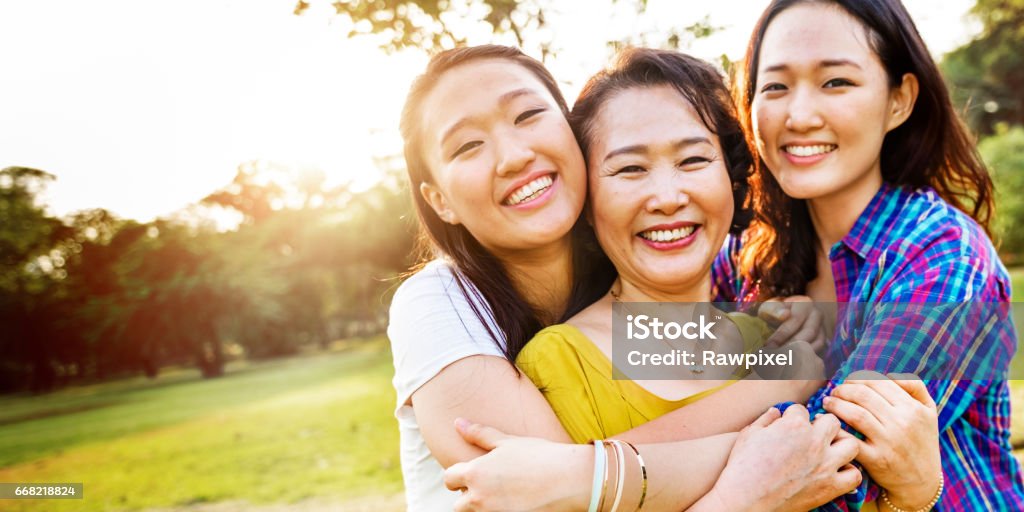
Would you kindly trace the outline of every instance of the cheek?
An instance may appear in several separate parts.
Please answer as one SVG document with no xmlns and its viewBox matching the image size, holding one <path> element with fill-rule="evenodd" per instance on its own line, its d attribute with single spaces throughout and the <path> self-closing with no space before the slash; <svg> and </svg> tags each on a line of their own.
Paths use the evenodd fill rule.
<svg viewBox="0 0 1024 512">
<path fill-rule="evenodd" d="M 709 218 L 708 220 L 713 222 L 716 232 L 712 235 L 718 236 L 720 230 L 723 237 L 732 223 L 734 212 L 734 201 L 732 193 L 732 184 L 727 172 L 723 166 L 719 171 L 714 173 L 704 188 L 705 192 L 704 203 L 708 207 L 705 211 Z"/>
</svg>

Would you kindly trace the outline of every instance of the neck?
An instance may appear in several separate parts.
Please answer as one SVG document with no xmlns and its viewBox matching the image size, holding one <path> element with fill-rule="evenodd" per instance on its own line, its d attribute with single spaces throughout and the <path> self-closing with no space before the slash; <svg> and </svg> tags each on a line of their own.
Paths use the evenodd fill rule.
<svg viewBox="0 0 1024 512">
<path fill-rule="evenodd" d="M 857 220 L 880 189 L 882 184 L 881 170 L 868 175 L 863 179 L 835 193 L 825 196 L 809 199 L 808 206 L 809 214 L 819 242 L 818 248 L 823 254 L 828 255 L 832 247 L 843 239 L 852 229 Z"/>
<path fill-rule="evenodd" d="M 612 290 L 619 300 L 623 302 L 709 302 L 711 298 L 710 270 L 697 280 L 692 285 L 684 288 L 669 290 L 662 290 L 652 287 L 633 283 L 621 277 L 613 284 Z"/>
<path fill-rule="evenodd" d="M 542 248 L 503 255 L 502 260 L 509 274 L 513 284 L 539 316 L 543 324 L 552 324 L 558 321 L 564 312 L 571 292 L 573 275 L 572 262 L 572 249 L 570 236 L 566 236 L 558 242 Z"/>
</svg>

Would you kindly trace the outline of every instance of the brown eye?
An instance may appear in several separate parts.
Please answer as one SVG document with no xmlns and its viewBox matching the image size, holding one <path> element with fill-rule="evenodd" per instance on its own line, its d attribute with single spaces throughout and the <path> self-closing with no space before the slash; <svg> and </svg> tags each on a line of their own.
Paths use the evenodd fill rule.
<svg viewBox="0 0 1024 512">
<path fill-rule="evenodd" d="M 646 169 L 640 166 L 636 165 L 629 165 L 620 168 L 615 171 L 614 175 L 626 173 L 625 174 L 637 173 L 641 173 L 646 171 Z"/>
<path fill-rule="evenodd" d="M 536 109 L 528 110 L 524 112 L 517 116 L 514 122 L 518 124 L 536 115 L 545 111 L 546 109 L 540 108 L 542 109 Z"/>
<path fill-rule="evenodd" d="M 835 78 L 826 82 L 822 87 L 829 88 L 834 88 L 839 87 L 850 86 L 855 85 L 851 81 L 841 78 Z"/>
<path fill-rule="evenodd" d="M 461 146 L 454 152 L 450 158 L 453 159 L 457 158 L 458 156 L 479 146 L 484 143 L 481 141 L 471 141 L 466 143 Z"/>
<path fill-rule="evenodd" d="M 684 170 L 694 170 L 702 168 L 712 161 L 706 157 L 695 156 L 684 159 L 677 165 Z"/>
</svg>

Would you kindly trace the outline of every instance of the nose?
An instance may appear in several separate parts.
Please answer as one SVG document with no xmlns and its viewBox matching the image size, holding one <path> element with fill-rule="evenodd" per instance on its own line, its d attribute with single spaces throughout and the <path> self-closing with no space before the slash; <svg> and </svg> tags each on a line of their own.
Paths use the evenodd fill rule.
<svg viewBox="0 0 1024 512">
<path fill-rule="evenodd" d="M 690 197 L 687 191 L 686 178 L 678 169 L 667 169 L 663 172 L 659 173 L 662 178 L 648 180 L 651 187 L 649 196 L 645 206 L 649 213 L 658 213 L 670 215 L 690 204 Z"/>
<path fill-rule="evenodd" d="M 791 99 L 788 103 L 787 108 L 785 127 L 789 130 L 796 132 L 807 132 L 823 127 L 824 121 L 821 115 L 813 93 L 804 88 L 799 88 L 791 95 Z"/>
<path fill-rule="evenodd" d="M 504 176 L 518 172 L 523 169 L 531 162 L 535 159 L 536 155 L 529 143 L 514 135 L 509 134 L 501 138 L 498 144 L 498 159 L 496 167 L 496 173 L 500 176 Z"/>
</svg>

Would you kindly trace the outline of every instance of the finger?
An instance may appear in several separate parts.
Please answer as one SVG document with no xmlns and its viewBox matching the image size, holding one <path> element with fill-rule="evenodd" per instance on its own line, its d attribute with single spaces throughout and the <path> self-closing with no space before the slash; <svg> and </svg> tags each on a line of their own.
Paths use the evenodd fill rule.
<svg viewBox="0 0 1024 512">
<path fill-rule="evenodd" d="M 864 381 L 851 381 L 847 380 L 833 389 L 830 395 L 856 404 L 868 411 L 884 424 L 886 420 L 895 414 L 896 408 L 885 398 L 878 391 L 874 386 L 868 384 Z"/>
<path fill-rule="evenodd" d="M 782 416 L 782 414 L 778 409 L 773 406 L 763 413 L 749 425 L 750 427 L 761 428 L 766 427 Z"/>
<path fill-rule="evenodd" d="M 459 417 L 455 422 L 456 429 L 465 441 L 488 451 L 493 450 L 501 440 L 508 438 L 509 436 L 495 428 L 471 422 Z"/>
<path fill-rule="evenodd" d="M 794 334 L 793 339 L 799 341 L 805 341 L 809 343 L 822 336 L 822 330 L 823 318 L 822 314 L 812 307 L 808 306 L 804 306 L 797 309 L 809 309 L 802 326 L 797 333 Z"/>
<path fill-rule="evenodd" d="M 829 468 L 834 468 L 838 470 L 851 462 L 860 454 L 861 442 L 853 437 L 836 442 L 829 446 L 823 458 L 823 460 Z"/>
<path fill-rule="evenodd" d="M 805 295 L 793 295 L 795 296 L 790 296 L 783 299 L 783 302 L 787 303 L 802 302 L 814 302 L 809 296 Z"/>
<path fill-rule="evenodd" d="M 766 300 L 758 307 L 758 317 L 773 325 L 778 324 L 789 318 L 790 314 L 790 308 L 781 302 L 776 298 Z"/>
<path fill-rule="evenodd" d="M 471 504 L 473 503 L 471 495 L 467 492 L 465 492 L 460 496 L 459 496 L 454 505 L 453 510 L 456 512 L 471 512 L 475 510 L 475 507 Z"/>
<path fill-rule="evenodd" d="M 838 471 L 833 478 L 832 483 L 834 487 L 835 491 L 832 495 L 839 495 L 848 494 L 858 489 L 862 482 L 863 478 L 862 472 L 850 463 Z"/>
<path fill-rule="evenodd" d="M 832 414 L 819 414 L 813 421 L 813 427 L 823 439 L 830 443 L 833 441 L 840 429 L 840 423 L 838 418 Z"/>
<path fill-rule="evenodd" d="M 925 383 L 916 374 L 889 374 L 890 379 L 905 391 L 913 398 L 920 403 L 934 409 L 936 405 Z"/>
<path fill-rule="evenodd" d="M 901 387 L 888 377 L 881 379 L 855 380 L 847 379 L 846 383 L 863 385 L 872 389 L 889 404 L 894 407 L 899 408 L 915 405 L 916 400 L 907 393 Z"/>
<path fill-rule="evenodd" d="M 799 421 L 808 422 L 810 421 L 809 413 L 805 406 L 798 404 L 793 404 L 788 407 L 782 416 L 785 419 L 792 421 L 799 420 Z"/>
<path fill-rule="evenodd" d="M 466 488 L 466 474 L 469 469 L 468 463 L 463 462 L 454 464 L 444 471 L 444 485 L 450 490 L 455 491 Z"/>
<path fill-rule="evenodd" d="M 791 340 L 796 332 L 802 327 L 803 319 L 798 319 L 791 317 L 781 323 L 765 342 L 765 346 L 775 347 L 779 346 Z"/>
<path fill-rule="evenodd" d="M 841 419 L 853 428 L 870 439 L 882 439 L 884 435 L 884 428 L 881 422 L 872 414 L 867 410 L 859 405 L 834 396 L 824 397 L 823 406 L 825 410 Z"/>
</svg>

